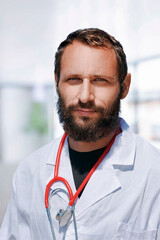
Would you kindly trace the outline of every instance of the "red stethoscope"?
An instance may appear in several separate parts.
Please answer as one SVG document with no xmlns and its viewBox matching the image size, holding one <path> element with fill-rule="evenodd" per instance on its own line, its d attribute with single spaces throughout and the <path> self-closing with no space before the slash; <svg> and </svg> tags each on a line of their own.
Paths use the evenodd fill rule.
<svg viewBox="0 0 160 240">
<path fill-rule="evenodd" d="M 65 140 L 67 136 L 65 132 L 60 142 L 57 154 L 56 159 L 54 174 L 54 178 L 47 184 L 45 194 L 45 205 L 47 213 L 51 228 L 53 239 L 54 240 L 56 239 L 55 236 L 51 219 L 51 217 L 49 209 L 49 195 L 50 189 L 53 184 L 58 181 L 63 183 L 66 187 L 68 191 L 69 195 L 69 200 L 68 207 L 64 210 L 60 209 L 56 216 L 56 218 L 59 222 L 60 227 L 66 226 L 73 214 L 74 225 L 75 227 L 75 239 L 77 240 L 78 238 L 74 212 L 74 205 L 75 201 L 80 193 L 83 189 L 91 177 L 94 172 L 107 154 L 112 146 L 117 135 L 121 132 L 121 128 L 118 128 L 103 153 L 95 164 L 90 171 L 74 195 L 73 192 L 67 180 L 62 177 L 58 176 L 58 172 L 59 168 L 61 154 Z"/>
</svg>

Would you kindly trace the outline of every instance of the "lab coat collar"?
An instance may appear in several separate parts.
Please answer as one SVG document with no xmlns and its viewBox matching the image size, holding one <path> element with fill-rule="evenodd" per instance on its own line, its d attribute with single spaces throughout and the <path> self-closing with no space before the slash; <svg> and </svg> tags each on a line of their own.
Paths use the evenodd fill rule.
<svg viewBox="0 0 160 240">
<path fill-rule="evenodd" d="M 136 136 L 125 121 L 125 120 L 121 118 L 120 121 L 120 125 L 122 132 L 117 136 L 115 141 L 107 156 L 108 162 L 115 166 L 115 165 L 120 166 L 120 165 L 125 166 L 133 166 L 134 164 L 134 160 L 136 148 Z"/>
<path fill-rule="evenodd" d="M 112 156 L 114 155 L 114 159 L 113 157 L 109 160 L 108 161 L 112 162 L 113 165 L 124 165 L 129 166 L 134 164 L 134 158 L 136 146 L 136 136 L 125 121 L 124 119 L 120 118 L 120 126 L 122 131 L 116 138 L 114 143 L 107 156 L 108 156 L 108 159 Z M 59 138 L 54 141 L 54 145 L 52 148 L 47 161 L 47 164 L 55 166 L 57 150 L 58 150 L 59 144 L 61 140 L 61 138 Z M 68 137 L 67 137 L 64 144 L 62 152 L 62 155 L 64 152 L 64 148 L 67 155 L 68 153 Z"/>
<path fill-rule="evenodd" d="M 46 164 L 49 165 L 55 166 L 57 153 L 60 142 L 62 137 L 55 139 L 52 144 L 51 150 L 48 157 L 47 162 Z M 64 144 L 63 148 L 62 153 L 63 151 L 65 146 Z"/>
<path fill-rule="evenodd" d="M 114 143 L 109 152 L 93 174 L 91 178 L 87 184 L 80 199 L 77 198 L 75 211 L 77 216 L 86 209 L 90 206 L 94 204 L 113 192 L 117 191 L 121 188 L 121 184 L 116 174 L 115 168 L 119 168 L 123 167 L 133 166 L 135 153 L 136 145 L 135 135 L 123 119 L 120 120 L 121 126 L 122 131 L 116 138 Z M 66 138 L 64 145 L 61 156 L 62 161 L 60 162 L 59 175 L 65 178 L 69 183 L 71 187 L 74 195 L 76 191 L 71 167 L 70 162 L 68 148 L 68 141 Z M 56 143 L 54 147 L 54 151 L 50 155 L 47 164 L 55 165 L 56 156 L 53 155 L 57 152 L 58 147 L 60 140 L 59 138 Z M 58 182 L 50 189 L 61 188 L 66 190 L 65 186 L 62 183 Z M 53 178 L 53 173 L 52 173 L 47 182 Z M 66 198 L 64 195 L 63 198 L 66 201 L 68 201 L 68 198 L 66 194 Z M 96 182 L 99 186 L 95 188 Z"/>
</svg>

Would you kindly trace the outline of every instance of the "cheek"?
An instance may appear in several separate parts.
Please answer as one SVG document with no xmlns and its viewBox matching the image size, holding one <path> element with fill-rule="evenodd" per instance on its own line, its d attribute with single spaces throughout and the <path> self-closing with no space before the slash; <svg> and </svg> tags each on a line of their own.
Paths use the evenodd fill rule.
<svg viewBox="0 0 160 240">
<path fill-rule="evenodd" d="M 75 90 L 76 89 L 72 89 L 68 87 L 60 87 L 59 90 L 61 95 L 64 100 L 67 107 L 70 105 L 75 104 L 78 102 L 77 98 L 77 94 Z"/>
<path fill-rule="evenodd" d="M 104 107 L 108 107 L 111 104 L 118 98 L 120 91 L 119 86 L 117 90 L 117 88 L 113 89 L 113 88 L 104 89 L 103 91 L 103 88 L 100 92 L 96 93 L 95 100 L 95 105 Z"/>
</svg>

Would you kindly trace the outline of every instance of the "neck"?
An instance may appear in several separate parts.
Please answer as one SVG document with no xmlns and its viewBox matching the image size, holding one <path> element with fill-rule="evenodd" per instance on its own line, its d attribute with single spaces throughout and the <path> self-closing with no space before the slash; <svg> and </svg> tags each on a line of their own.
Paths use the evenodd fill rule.
<svg viewBox="0 0 160 240">
<path fill-rule="evenodd" d="M 73 140 L 70 136 L 69 139 L 69 146 L 74 150 L 80 152 L 87 152 L 99 149 L 104 147 L 107 146 L 110 141 L 114 135 L 115 133 L 115 131 L 113 132 L 106 137 L 104 137 L 95 142 L 91 142 L 77 141 Z"/>
</svg>

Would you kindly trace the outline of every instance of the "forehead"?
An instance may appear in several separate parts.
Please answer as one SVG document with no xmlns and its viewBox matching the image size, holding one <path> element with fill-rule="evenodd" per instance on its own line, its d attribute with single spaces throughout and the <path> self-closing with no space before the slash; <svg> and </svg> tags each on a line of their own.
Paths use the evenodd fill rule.
<svg viewBox="0 0 160 240">
<path fill-rule="evenodd" d="M 117 58 L 115 53 L 114 51 L 111 47 L 109 48 L 91 47 L 77 41 L 74 41 L 74 42 L 66 47 L 62 56 L 61 61 L 61 73 L 60 75 L 70 72 L 74 74 L 86 75 L 90 74 L 108 74 L 112 76 L 112 77 L 116 77 L 118 74 L 117 62 Z"/>
</svg>

